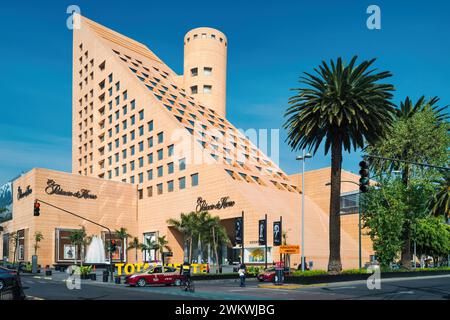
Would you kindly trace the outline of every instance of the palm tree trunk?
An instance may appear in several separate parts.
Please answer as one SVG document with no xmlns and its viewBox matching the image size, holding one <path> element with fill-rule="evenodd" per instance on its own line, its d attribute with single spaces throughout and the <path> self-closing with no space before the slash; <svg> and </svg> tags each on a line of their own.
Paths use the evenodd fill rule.
<svg viewBox="0 0 450 320">
<path fill-rule="evenodd" d="M 411 217 L 407 216 L 405 219 L 403 227 L 402 236 L 403 244 L 401 252 L 401 262 L 402 267 L 408 270 L 412 269 L 411 262 L 412 258 L 411 253 L 411 220 L 410 222 Z M 402 174 L 402 180 L 405 186 L 408 187 L 409 181 L 409 167 L 407 164 Z"/>
<path fill-rule="evenodd" d="M 190 245 L 189 252 L 189 263 L 193 262 L 192 261 L 192 257 L 193 243 L 193 239 L 192 234 L 189 241 L 189 247 Z"/>
<path fill-rule="evenodd" d="M 135 251 L 135 261 L 137 264 L 138 260 L 138 249 L 136 246 Z"/>
<path fill-rule="evenodd" d="M 219 267 L 220 268 L 219 260 L 218 255 L 218 251 L 215 235 L 215 229 L 213 226 L 212 230 L 213 238 L 213 243 L 215 255 L 216 261 L 216 274 Z"/>
<path fill-rule="evenodd" d="M 202 256 L 201 239 L 201 234 L 199 234 L 198 239 L 198 249 L 197 247 L 198 254 L 198 258 L 197 256 L 198 260 L 197 263 L 200 264 L 201 264 Z"/>
<path fill-rule="evenodd" d="M 340 253 L 340 210 L 341 182 L 342 151 L 342 142 L 338 135 L 336 134 L 333 140 L 331 154 L 331 189 L 330 204 L 329 227 L 329 246 L 330 251 L 328 267 L 328 271 L 333 274 L 338 273 L 342 270 L 342 267 Z"/>
</svg>

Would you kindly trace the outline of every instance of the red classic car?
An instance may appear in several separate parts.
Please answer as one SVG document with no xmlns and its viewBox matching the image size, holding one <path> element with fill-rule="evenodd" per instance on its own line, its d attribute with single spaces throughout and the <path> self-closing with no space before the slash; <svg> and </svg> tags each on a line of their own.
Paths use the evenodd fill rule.
<svg viewBox="0 0 450 320">
<path fill-rule="evenodd" d="M 272 268 L 268 268 L 261 272 L 257 275 L 257 279 L 261 282 L 274 282 L 275 276 L 275 269 L 274 267 Z M 286 276 L 290 274 L 290 272 L 289 268 L 284 268 L 284 275 Z"/>
<path fill-rule="evenodd" d="M 156 284 L 173 285 L 171 284 L 180 285 L 181 283 L 181 279 L 182 277 L 177 269 L 172 267 L 164 267 L 158 266 L 156 267 L 152 267 L 143 271 L 143 272 L 130 275 L 125 278 L 125 284 L 132 286 L 136 286 L 143 287 L 150 284 Z"/>
</svg>

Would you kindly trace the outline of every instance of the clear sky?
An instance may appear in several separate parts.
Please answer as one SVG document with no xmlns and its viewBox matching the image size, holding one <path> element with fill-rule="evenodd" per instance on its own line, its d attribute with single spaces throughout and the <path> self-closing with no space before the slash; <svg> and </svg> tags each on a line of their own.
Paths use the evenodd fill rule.
<svg viewBox="0 0 450 320">
<path fill-rule="evenodd" d="M 102 1 L 3 1 L 0 5 L 0 88 L 1 92 L 0 143 L 0 184 L 34 167 L 41 167 L 67 171 L 71 170 L 71 68 L 72 32 L 66 28 L 67 6 L 74 3 L 80 6 L 81 14 L 147 45 L 177 73 L 182 73 L 183 57 L 183 36 L 191 28 L 208 25 L 222 31 L 228 36 L 228 75 L 227 110 L 229 120 L 238 128 L 281 129 L 291 88 L 296 86 L 300 72 L 310 71 L 322 61 L 341 56 L 347 60 L 356 53 L 363 59 L 378 58 L 376 66 L 383 70 L 390 70 L 395 76 L 389 80 L 396 86 L 395 103 L 409 95 L 415 99 L 422 95 L 441 97 L 443 105 L 450 104 L 450 1 L 438 0 L 423 1 L 413 0 L 378 1 L 350 0 L 312 1 L 308 0 L 248 1 L 152 1 Z M 284 142 L 286 132 L 280 130 L 280 165 L 288 174 L 298 171 L 299 163 L 294 160 L 295 155 Z M 371 3 L 381 7 L 381 30 L 368 30 L 366 9 Z M 330 159 L 321 148 L 307 166 L 307 170 L 329 166 Z M 360 152 L 344 155 L 344 168 L 355 172 L 360 159 Z"/>
</svg>

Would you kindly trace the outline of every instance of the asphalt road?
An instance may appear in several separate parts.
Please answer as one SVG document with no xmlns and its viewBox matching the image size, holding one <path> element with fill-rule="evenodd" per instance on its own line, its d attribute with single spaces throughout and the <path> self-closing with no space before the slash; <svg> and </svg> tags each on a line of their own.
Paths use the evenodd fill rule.
<svg viewBox="0 0 450 320">
<path fill-rule="evenodd" d="M 82 282 L 81 289 L 69 290 L 61 277 L 55 276 L 51 278 L 29 276 L 22 276 L 22 280 L 26 295 L 31 299 L 62 300 L 159 300 L 163 299 L 178 300 L 242 300 L 246 299 L 255 300 L 347 300 L 355 299 L 372 300 L 418 300 L 439 299 L 450 300 L 450 276 L 439 276 L 381 280 L 381 289 L 368 290 L 365 280 L 361 281 L 302 287 L 295 289 L 279 289 L 259 288 L 257 281 L 248 281 L 246 288 L 240 288 L 237 281 L 197 281 L 195 285 L 196 289 L 195 293 L 182 292 L 179 287 L 154 286 L 142 288 L 132 288 L 124 285 L 108 284 L 87 280 Z"/>
</svg>

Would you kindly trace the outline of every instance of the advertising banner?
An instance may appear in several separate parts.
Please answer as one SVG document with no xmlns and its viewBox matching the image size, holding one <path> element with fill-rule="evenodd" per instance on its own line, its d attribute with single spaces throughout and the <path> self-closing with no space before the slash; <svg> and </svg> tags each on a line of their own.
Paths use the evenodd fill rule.
<svg viewBox="0 0 450 320">
<path fill-rule="evenodd" d="M 13 197 L 12 181 L 0 186 L 0 223 L 7 221 L 12 219 Z"/>
</svg>

